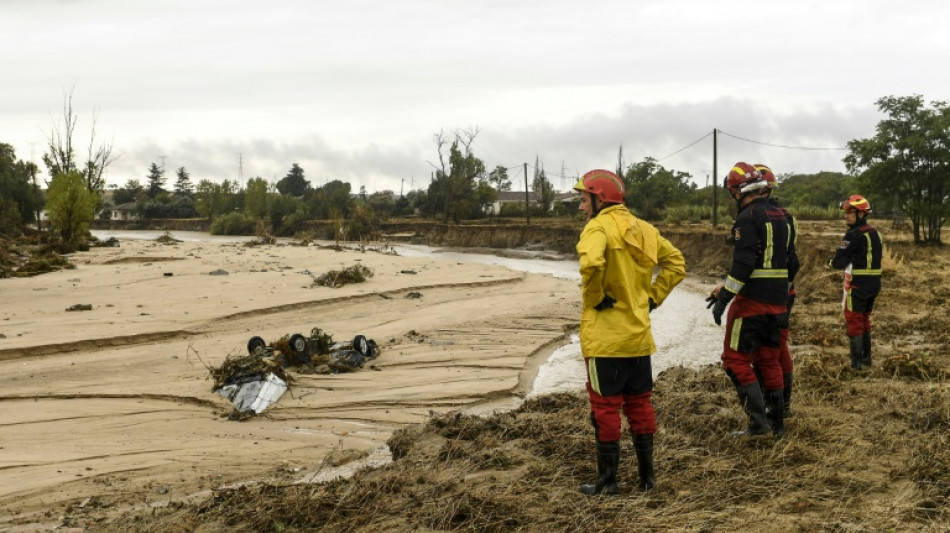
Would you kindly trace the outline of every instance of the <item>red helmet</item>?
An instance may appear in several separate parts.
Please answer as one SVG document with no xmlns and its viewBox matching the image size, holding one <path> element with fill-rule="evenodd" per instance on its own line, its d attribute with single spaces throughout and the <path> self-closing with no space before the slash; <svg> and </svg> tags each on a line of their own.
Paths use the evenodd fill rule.
<svg viewBox="0 0 950 533">
<path fill-rule="evenodd" d="M 861 211 L 867 213 L 871 213 L 871 207 L 868 201 L 862 195 L 853 195 L 840 204 L 843 211 Z"/>
<path fill-rule="evenodd" d="M 727 177 L 726 184 L 727 188 L 737 193 L 742 194 L 766 187 L 769 184 L 763 179 L 761 174 L 750 164 L 743 162 L 737 162 L 730 171 Z"/>
<path fill-rule="evenodd" d="M 753 164 L 754 168 L 758 171 L 761 176 L 767 183 L 767 187 L 771 189 L 778 186 L 776 178 L 772 170 L 767 166 L 763 164 Z"/>
<path fill-rule="evenodd" d="M 615 173 L 608 170 L 599 169 L 589 171 L 584 175 L 572 189 L 580 191 L 586 191 L 598 197 L 602 203 L 609 204 L 620 204 L 624 203 L 624 196 L 625 190 L 623 182 Z"/>
</svg>

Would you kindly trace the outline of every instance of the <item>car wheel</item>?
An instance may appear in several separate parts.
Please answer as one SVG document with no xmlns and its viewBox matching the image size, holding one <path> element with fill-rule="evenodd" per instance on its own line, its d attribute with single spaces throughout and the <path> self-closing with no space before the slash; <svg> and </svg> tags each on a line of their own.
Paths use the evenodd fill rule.
<svg viewBox="0 0 950 533">
<path fill-rule="evenodd" d="M 288 343 L 289 347 L 293 350 L 295 354 L 302 355 L 306 354 L 307 346 L 307 342 L 306 337 L 300 334 L 294 334 L 289 338 Z"/>
<path fill-rule="evenodd" d="M 266 348 L 266 343 L 262 337 L 258 336 L 254 336 L 248 341 L 247 346 L 247 350 L 250 355 L 255 355 L 258 348 Z"/>
<path fill-rule="evenodd" d="M 353 340 L 353 345 L 354 349 L 362 355 L 367 358 L 372 358 L 374 350 L 371 342 L 367 340 L 365 336 L 361 335 L 356 335 Z"/>
</svg>

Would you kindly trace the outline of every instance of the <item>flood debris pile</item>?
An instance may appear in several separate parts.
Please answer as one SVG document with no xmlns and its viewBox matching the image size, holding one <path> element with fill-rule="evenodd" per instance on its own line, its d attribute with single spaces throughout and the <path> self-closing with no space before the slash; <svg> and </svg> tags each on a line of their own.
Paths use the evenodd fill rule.
<svg viewBox="0 0 950 533">
<path fill-rule="evenodd" d="M 338 288 L 350 283 L 361 283 L 374 276 L 373 271 L 360 263 L 340 270 L 332 270 L 314 278 L 313 286 L 323 286 L 333 288 Z"/>
<path fill-rule="evenodd" d="M 234 403 L 234 410 L 231 414 L 231 419 L 241 419 L 261 413 L 279 400 L 288 389 L 292 379 L 286 369 L 293 368 L 302 373 L 332 374 L 356 371 L 378 356 L 378 348 L 375 341 L 358 334 L 350 341 L 334 342 L 331 335 L 315 327 L 308 338 L 299 333 L 286 335 L 269 344 L 257 335 L 249 340 L 247 346 L 248 355 L 242 356 L 229 356 L 219 368 L 209 368 L 213 381 L 212 392 Z"/>
<path fill-rule="evenodd" d="M 292 379 L 275 359 L 249 355 L 245 356 L 228 356 L 220 367 L 209 369 L 213 381 L 212 392 L 234 403 L 234 410 L 229 417 L 233 419 L 242 419 L 253 414 L 259 414 L 278 400 L 288 388 Z"/>
<path fill-rule="evenodd" d="M 183 242 L 175 238 L 167 231 L 164 234 L 156 239 L 156 242 L 166 245 L 172 245 L 177 244 Z"/>
<path fill-rule="evenodd" d="M 75 269 L 75 265 L 69 261 L 69 256 L 63 254 L 68 251 L 54 243 L 43 242 L 38 236 L 31 237 L 25 236 L 15 239 L 0 235 L 0 278 L 31 277 L 40 274 L 67 269 Z"/>
</svg>

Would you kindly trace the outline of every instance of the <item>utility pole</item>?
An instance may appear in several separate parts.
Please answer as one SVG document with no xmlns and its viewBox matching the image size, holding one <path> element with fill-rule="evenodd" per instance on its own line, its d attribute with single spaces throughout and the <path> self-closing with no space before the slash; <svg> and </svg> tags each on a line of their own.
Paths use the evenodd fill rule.
<svg viewBox="0 0 950 533">
<path fill-rule="evenodd" d="M 403 192 L 405 178 L 401 178 L 400 195 L 400 197 L 403 197 Z"/>
<path fill-rule="evenodd" d="M 243 183 L 243 154 L 239 152 L 239 173 L 238 177 L 239 183 Z"/>
<path fill-rule="evenodd" d="M 528 179 L 527 162 L 523 163 L 525 184 L 525 194 L 526 216 L 526 226 L 530 224 L 530 209 L 529 194 Z"/>
<path fill-rule="evenodd" d="M 712 213 L 712 226 L 715 228 L 718 223 L 718 204 L 717 191 L 719 187 L 718 185 L 717 166 L 717 129 L 714 127 L 713 134 L 713 185 L 712 196 L 713 200 Z"/>
</svg>

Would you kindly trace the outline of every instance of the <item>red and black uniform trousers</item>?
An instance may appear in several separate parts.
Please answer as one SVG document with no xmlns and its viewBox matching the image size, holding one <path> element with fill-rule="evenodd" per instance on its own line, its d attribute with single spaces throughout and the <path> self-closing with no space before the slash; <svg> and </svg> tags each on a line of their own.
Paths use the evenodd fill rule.
<svg viewBox="0 0 950 533">
<path fill-rule="evenodd" d="M 876 292 L 862 291 L 852 283 L 845 289 L 844 300 L 844 313 L 847 335 L 851 337 L 863 336 L 865 334 L 869 334 L 871 330 L 871 315 L 877 294 Z"/>
<path fill-rule="evenodd" d="M 626 419 L 631 433 L 635 435 L 655 434 L 657 428 L 655 414 L 651 401 L 653 382 L 651 358 L 647 355 L 634 357 L 591 357 L 585 358 L 587 374 L 587 387 L 591 408 L 591 422 L 594 428 L 597 442 L 615 442 L 621 440 L 622 428 L 621 411 Z"/>
<path fill-rule="evenodd" d="M 782 331 L 788 328 L 788 309 L 786 304 L 770 304 L 744 297 L 740 294 L 735 297 L 728 310 L 723 352 L 721 357 L 724 369 L 735 385 L 742 386 L 756 383 L 760 375 L 767 390 L 784 388 L 783 370 L 780 361 Z"/>
</svg>

